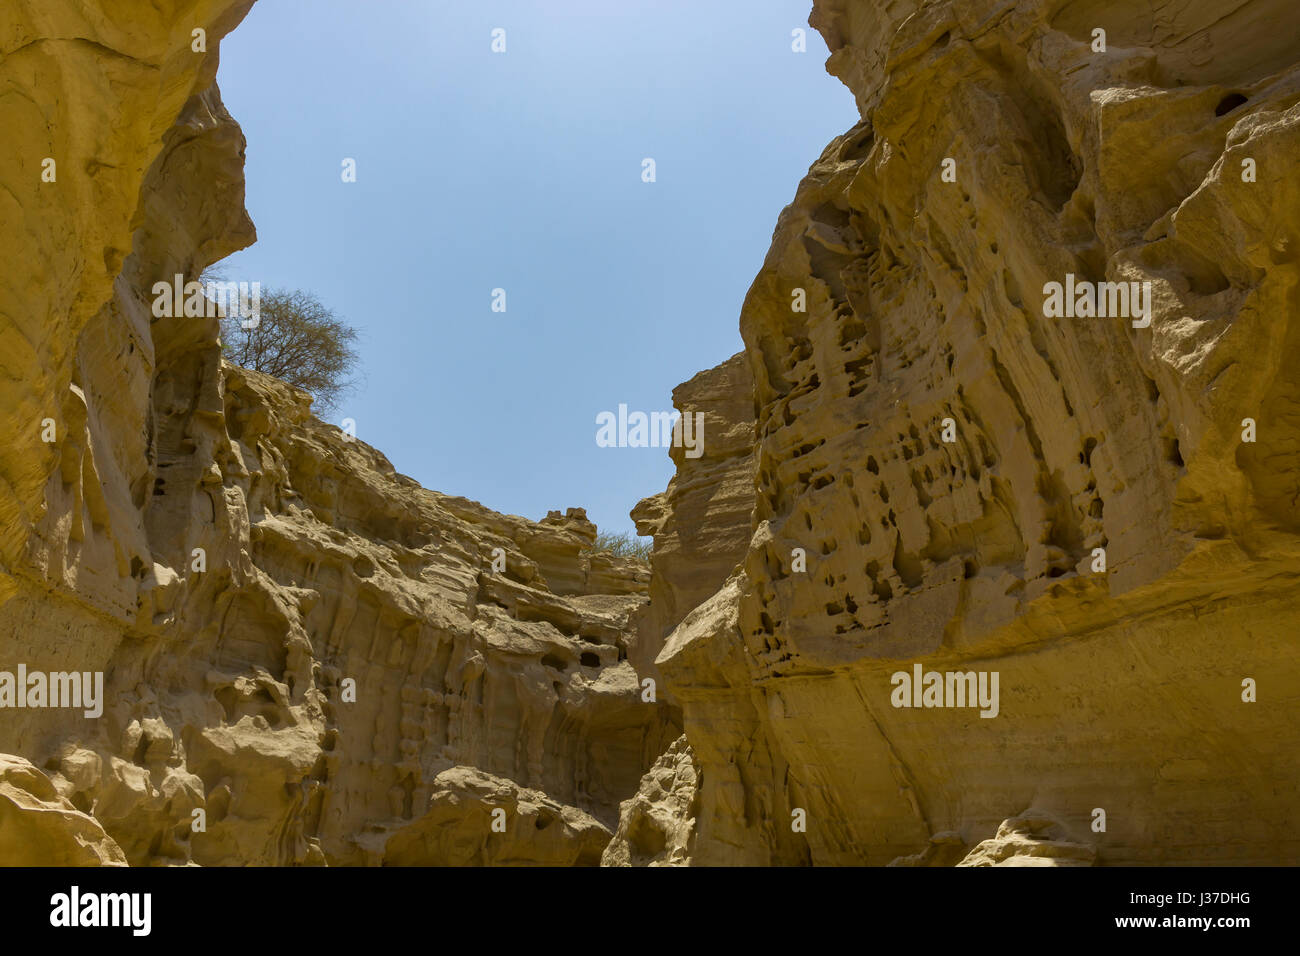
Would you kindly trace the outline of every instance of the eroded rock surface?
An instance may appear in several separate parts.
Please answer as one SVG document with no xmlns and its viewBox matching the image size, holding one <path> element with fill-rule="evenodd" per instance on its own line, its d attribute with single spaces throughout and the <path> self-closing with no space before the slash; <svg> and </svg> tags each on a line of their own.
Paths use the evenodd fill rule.
<svg viewBox="0 0 1300 956">
<path fill-rule="evenodd" d="M 618 830 L 604 851 L 601 862 L 606 866 L 680 866 L 689 863 L 695 821 L 699 780 L 692 753 L 686 737 L 682 736 L 659 758 L 644 777 L 636 794 L 621 805 Z"/>
<path fill-rule="evenodd" d="M 1065 828 L 1050 815 L 1032 809 L 1001 823 L 994 838 L 982 842 L 956 865 L 967 867 L 999 866 L 1008 867 L 1041 866 L 1056 867 L 1093 865 L 1096 851 L 1092 845 L 1073 840 Z"/>
<path fill-rule="evenodd" d="M 272 379 L 222 364 L 215 318 L 155 318 L 152 283 L 197 275 L 255 237 L 243 204 L 243 137 L 215 88 L 216 48 L 251 0 L 17 1 L 0 12 L 0 194 L 7 270 L 0 279 L 0 424 L 10 441 L 0 460 L 0 671 L 103 672 L 103 710 L 0 709 L 0 862 L 20 864 L 808 864 L 991 865 L 1297 862 L 1298 767 L 1300 377 L 1295 223 L 1300 221 L 1300 49 L 1285 0 L 1139 5 L 1117 0 L 816 0 L 811 20 L 833 50 L 828 66 L 856 95 L 862 119 L 821 154 L 784 213 L 740 317 L 746 351 L 679 388 L 676 406 L 706 415 L 704 457 L 678 457 L 675 481 L 633 513 L 657 544 L 652 567 L 588 553 L 597 531 L 579 508 L 532 522 L 418 487 L 375 450 L 312 417 L 308 397 Z M 1150 317 L 1048 317 L 1043 289 L 1065 280 L 1150 283 Z M 1000 675 L 997 716 L 969 707 L 898 707 L 893 676 L 923 671 Z"/>
<path fill-rule="evenodd" d="M 630 654 L 647 601 L 649 572 L 641 563 L 589 553 L 597 531 L 580 508 L 533 522 L 420 488 L 372 448 L 311 416 L 309 397 L 271 378 L 222 364 L 216 318 L 154 317 L 152 284 L 199 273 L 256 237 L 243 205 L 243 136 L 214 87 L 216 43 L 247 12 L 250 2 L 71 3 L 11 4 L 0 17 L 0 122 L 15 134 L 0 144 L 8 260 L 24 264 L 0 282 L 0 335 L 7 372 L 0 387 L 3 425 L 15 439 L 0 461 L 0 670 L 103 672 L 102 717 L 54 708 L 0 710 L 0 754 L 6 751 L 0 826 L 1 863 L 264 864 L 597 863 L 643 773 L 681 731 L 667 703 L 645 702 Z M 192 50 L 192 29 L 205 28 L 209 53 Z M 41 182 L 43 156 L 57 159 L 55 180 Z"/>
<path fill-rule="evenodd" d="M 702 416 L 703 452 L 696 458 L 687 457 L 679 446 L 669 448 L 677 470 L 666 491 L 642 501 L 630 512 L 640 535 L 655 539 L 651 558 L 650 603 L 639 623 L 638 667 L 655 674 L 653 662 L 671 632 L 688 612 L 715 592 L 744 556 L 752 530 L 754 466 L 753 380 L 742 352 L 716 367 L 702 372 L 673 391 L 674 407 L 684 415 Z"/>
<path fill-rule="evenodd" d="M 827 66 L 856 94 L 862 121 L 826 147 L 785 211 L 740 316 L 756 411 L 754 534 L 737 572 L 678 625 L 657 660 L 699 766 L 700 794 L 691 858 L 702 863 L 883 863 L 928 852 L 951 859 L 1020 808 L 1033 806 L 1080 834 L 1104 808 L 1108 829 L 1095 835 L 1097 863 L 1293 863 L 1300 858 L 1300 730 L 1293 718 L 1300 685 L 1297 476 L 1300 472 L 1296 227 L 1300 214 L 1300 47 L 1289 2 L 1185 3 L 816 0 L 811 19 L 833 51 Z M 927 671 L 1000 673 L 1000 711 L 990 720 L 971 707 L 895 707 L 892 675 L 918 663 Z M 1047 317 L 1046 286 L 1065 281 L 1150 283 L 1150 316 Z"/>
<path fill-rule="evenodd" d="M 24 759 L 8 755 L 0 755 L 0 864 L 10 866 L 75 866 L 126 865 L 126 859 L 121 848 L 109 837 L 93 817 L 78 810 L 72 801 L 60 796 L 50 778 Z"/>
</svg>

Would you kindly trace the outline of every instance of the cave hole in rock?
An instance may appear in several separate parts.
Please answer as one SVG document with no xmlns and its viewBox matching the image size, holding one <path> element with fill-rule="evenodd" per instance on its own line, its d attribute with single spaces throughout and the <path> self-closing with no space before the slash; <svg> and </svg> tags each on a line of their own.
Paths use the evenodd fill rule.
<svg viewBox="0 0 1300 956">
<path fill-rule="evenodd" d="M 1234 110 L 1240 106 L 1248 102 L 1248 98 L 1241 93 L 1233 92 L 1222 98 L 1215 109 L 1215 113 L 1216 117 L 1221 117 Z"/>
</svg>

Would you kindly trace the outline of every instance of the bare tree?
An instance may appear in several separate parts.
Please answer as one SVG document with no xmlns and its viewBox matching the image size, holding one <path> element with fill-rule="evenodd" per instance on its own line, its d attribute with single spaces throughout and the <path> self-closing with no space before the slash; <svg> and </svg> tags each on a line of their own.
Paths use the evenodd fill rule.
<svg viewBox="0 0 1300 956">
<path fill-rule="evenodd" d="M 358 332 L 339 318 L 313 295 L 304 291 L 271 290 L 261 295 L 260 312 L 256 322 L 246 321 L 238 314 L 227 314 L 221 321 L 223 345 L 226 359 L 236 365 L 274 376 L 313 395 L 320 410 L 334 409 L 341 397 L 355 384 L 350 376 L 355 371 L 359 356 L 355 348 Z"/>
</svg>

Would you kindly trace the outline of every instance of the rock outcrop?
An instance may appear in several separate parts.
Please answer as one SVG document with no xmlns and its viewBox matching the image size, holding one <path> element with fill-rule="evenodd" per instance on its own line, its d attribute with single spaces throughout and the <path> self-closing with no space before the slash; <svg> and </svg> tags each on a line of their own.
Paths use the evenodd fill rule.
<svg viewBox="0 0 1300 956">
<path fill-rule="evenodd" d="M 26 760 L 8 755 L 0 755 L 0 862 L 8 866 L 122 866 L 127 863 L 123 852 L 93 817 L 78 810 L 72 802 L 59 796 L 49 778 Z"/>
<path fill-rule="evenodd" d="M 745 554 L 752 530 L 754 466 L 753 380 L 742 352 L 714 368 L 700 373 L 673 391 L 674 408 L 683 415 L 702 415 L 702 434 L 706 436 L 700 456 L 690 459 L 678 445 L 669 449 L 677 471 L 666 491 L 641 501 L 631 512 L 639 535 L 654 538 L 651 560 L 650 602 L 639 622 L 637 669 L 656 674 L 653 663 L 670 633 L 692 609 L 717 590 Z"/>
<path fill-rule="evenodd" d="M 740 315 L 756 410 L 753 537 L 734 574 L 677 625 L 656 662 L 683 720 L 701 782 L 690 858 L 699 863 L 878 864 L 927 853 L 949 864 L 1026 805 L 1094 838 L 1096 863 L 1293 863 L 1300 859 L 1300 730 L 1292 718 L 1300 689 L 1297 475 L 1300 471 L 1296 226 L 1300 218 L 1300 47 L 1285 0 L 1154 6 L 1116 2 L 816 0 L 811 18 L 833 51 L 827 66 L 856 94 L 862 121 L 826 147 L 785 211 Z M 995 714 L 954 698 L 899 686 L 927 673 L 1000 677 Z M 1089 289 L 1060 313 L 1049 302 L 1053 283 Z M 657 562 L 652 595 L 673 586 Z M 670 499 L 656 521 L 673 525 Z"/>
<path fill-rule="evenodd" d="M 591 552 L 597 531 L 580 508 L 530 521 L 422 488 L 362 441 L 314 418 L 304 392 L 222 362 L 216 317 L 156 315 L 154 283 L 191 278 L 256 238 L 243 204 L 243 136 L 215 89 L 217 47 L 253 0 L 16 0 L 0 14 L 0 198 L 9 268 L 0 285 L 0 677 L 0 863 L 70 865 L 769 864 L 1019 865 L 1293 863 L 1300 859 L 1300 728 L 1292 718 L 1300 691 L 1300 406 L 1297 241 L 1300 195 L 1300 52 L 1289 0 L 1137 5 L 1116 0 L 814 0 L 811 20 L 833 51 L 827 67 L 855 93 L 861 121 L 825 148 L 784 213 L 739 318 L 746 351 L 678 388 L 676 407 L 705 415 L 704 456 L 675 455 L 676 478 L 632 513 L 656 546 L 651 566 Z M 40 674 L 31 706 L 16 706 L 16 675 Z"/>
<path fill-rule="evenodd" d="M 698 775 L 687 738 L 683 735 L 658 759 L 643 779 L 636 794 L 621 805 L 618 830 L 604 851 L 601 862 L 604 866 L 678 866 L 689 864 L 697 805 Z"/>
<path fill-rule="evenodd" d="M 1052 867 L 1091 866 L 1096 858 L 1094 846 L 1072 840 L 1064 827 L 1049 815 L 1033 810 L 1028 811 L 1005 821 L 1000 825 L 994 838 L 982 842 L 956 865 L 966 867 L 1000 866 L 1007 867 L 1043 866 Z"/>
<path fill-rule="evenodd" d="M 702 415 L 704 441 L 702 455 L 691 459 L 676 445 L 669 450 L 677 470 L 666 491 L 642 501 L 630 512 L 640 535 L 653 537 L 649 604 L 639 621 L 637 667 L 659 681 L 655 658 L 680 622 L 719 588 L 745 555 L 751 535 L 754 504 L 754 474 L 753 379 L 743 352 L 714 368 L 700 373 L 673 391 L 674 407 L 683 415 Z M 638 792 L 621 807 L 619 829 L 603 856 L 603 865 L 684 865 L 692 861 L 699 799 L 698 771 L 690 745 L 684 737 L 674 743 L 641 782 Z M 730 762 L 732 755 L 716 749 L 712 752 L 718 765 Z M 693 699 L 694 687 L 681 687 Z M 720 792 L 716 785 L 707 791 L 710 795 Z M 671 691 L 665 698 L 678 705 Z"/>
<path fill-rule="evenodd" d="M 0 460 L 0 672 L 103 674 L 101 709 L 0 708 L 0 788 L 0 863 L 263 864 L 597 863 L 642 775 L 681 731 L 669 705 L 645 700 L 630 655 L 648 599 L 645 565 L 590 552 L 597 530 L 580 508 L 533 522 L 422 489 L 366 444 L 312 417 L 309 397 L 271 378 L 222 363 L 216 317 L 156 316 L 153 283 L 196 279 L 208 265 L 255 240 L 243 203 L 243 137 L 214 86 L 216 46 L 251 3 L 168 1 L 151 5 L 22 3 L 0 16 L 0 108 L 6 128 L 0 197 L 11 230 L 7 258 L 24 265 L 0 283 L 0 334 L 6 367 L 0 402 L 13 441 Z M 53 179 L 41 181 L 44 156 L 55 159 Z"/>
</svg>

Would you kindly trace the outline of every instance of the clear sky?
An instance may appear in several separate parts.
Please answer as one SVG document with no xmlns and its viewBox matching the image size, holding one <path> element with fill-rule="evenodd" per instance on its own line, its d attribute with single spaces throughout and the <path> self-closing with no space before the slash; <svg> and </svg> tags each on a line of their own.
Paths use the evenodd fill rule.
<svg viewBox="0 0 1300 956">
<path fill-rule="evenodd" d="M 219 80 L 224 100 L 247 134 L 247 205 L 258 229 L 258 243 L 219 266 L 225 278 L 307 290 L 361 331 L 362 384 L 329 419 L 353 418 L 357 435 L 426 487 L 474 499 L 495 510 L 537 519 L 552 509 L 583 506 L 603 530 L 632 531 L 628 511 L 641 498 L 663 490 L 674 470 L 665 448 L 598 447 L 596 417 L 601 411 L 669 411 L 673 386 L 739 352 L 738 309 L 768 249 L 777 216 L 826 143 L 858 120 L 851 94 L 824 71 L 827 48 L 806 23 L 810 0 L 262 0 L 222 46 Z M 356 159 L 356 183 L 342 182 L 343 159 Z M 794 29 L 807 32 L 807 53 L 791 51 Z M 493 29 L 505 29 L 505 53 L 491 51 Z M 642 182 L 644 158 L 654 158 L 656 182 Z M 493 289 L 505 289 L 505 313 L 492 311 Z"/>
</svg>

